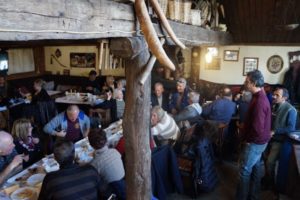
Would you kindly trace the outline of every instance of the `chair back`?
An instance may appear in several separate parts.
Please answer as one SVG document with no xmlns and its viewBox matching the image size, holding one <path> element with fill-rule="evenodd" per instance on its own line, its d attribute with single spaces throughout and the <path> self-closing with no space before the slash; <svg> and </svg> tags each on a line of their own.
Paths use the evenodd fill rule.
<svg viewBox="0 0 300 200">
<path fill-rule="evenodd" d="M 98 115 L 100 117 L 102 126 L 106 127 L 112 122 L 111 113 L 111 109 L 104 109 L 98 108 L 96 109 L 95 110 L 95 111 Z"/>
</svg>

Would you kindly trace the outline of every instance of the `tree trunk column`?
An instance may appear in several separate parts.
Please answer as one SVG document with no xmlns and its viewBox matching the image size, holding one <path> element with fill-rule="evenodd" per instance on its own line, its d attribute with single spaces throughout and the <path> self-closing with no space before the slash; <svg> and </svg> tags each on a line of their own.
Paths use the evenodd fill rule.
<svg viewBox="0 0 300 200">
<path fill-rule="evenodd" d="M 151 193 L 151 154 L 149 142 L 150 120 L 150 98 L 151 90 L 150 75 L 146 80 L 144 85 L 139 84 L 139 78 L 150 57 L 147 45 L 142 37 L 137 37 L 135 38 L 129 38 L 116 40 L 112 40 L 111 47 L 113 54 L 126 58 L 126 66 L 125 70 L 126 78 L 126 96 L 125 103 L 126 101 L 123 125 L 123 131 L 125 139 L 126 157 L 126 192 L 127 199 L 134 200 L 149 200 Z M 131 59 L 128 59 L 129 54 Z"/>
</svg>

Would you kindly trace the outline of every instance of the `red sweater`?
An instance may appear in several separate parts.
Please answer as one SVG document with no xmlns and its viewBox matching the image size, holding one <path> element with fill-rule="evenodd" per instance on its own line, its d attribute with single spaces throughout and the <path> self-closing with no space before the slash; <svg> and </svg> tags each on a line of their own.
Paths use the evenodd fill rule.
<svg viewBox="0 0 300 200">
<path fill-rule="evenodd" d="M 271 136 L 271 111 L 270 104 L 264 91 L 265 90 L 261 90 L 253 95 L 252 99 L 250 103 L 246 117 L 244 128 L 244 135 L 246 142 L 251 143 L 260 144 L 264 144 L 268 142 L 270 140 Z"/>
</svg>

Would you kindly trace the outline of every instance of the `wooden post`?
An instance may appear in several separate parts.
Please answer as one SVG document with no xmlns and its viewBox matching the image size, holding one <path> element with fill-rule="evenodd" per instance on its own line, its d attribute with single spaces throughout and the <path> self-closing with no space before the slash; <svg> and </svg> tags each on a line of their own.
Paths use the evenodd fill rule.
<svg viewBox="0 0 300 200">
<path fill-rule="evenodd" d="M 126 157 L 126 189 L 127 199 L 134 200 L 145 200 L 150 199 L 151 191 L 151 153 L 149 145 L 150 117 L 150 110 L 151 76 L 148 77 L 143 85 L 139 83 L 140 77 L 145 68 L 150 57 L 147 45 L 143 37 L 136 37 L 134 38 L 128 38 L 112 40 L 111 43 L 110 48 L 113 54 L 125 58 L 125 62 L 126 66 L 125 70 L 126 78 L 126 103 L 123 124 L 123 131 L 125 139 Z"/>
</svg>

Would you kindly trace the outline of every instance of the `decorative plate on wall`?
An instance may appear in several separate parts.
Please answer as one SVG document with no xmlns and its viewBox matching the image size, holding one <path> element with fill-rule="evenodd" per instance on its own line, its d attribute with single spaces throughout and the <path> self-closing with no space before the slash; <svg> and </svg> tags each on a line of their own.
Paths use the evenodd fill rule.
<svg viewBox="0 0 300 200">
<path fill-rule="evenodd" d="M 277 73 L 281 71 L 283 67 L 283 59 L 278 55 L 274 55 L 270 57 L 267 62 L 267 67 L 270 73 L 276 74 Z"/>
</svg>

